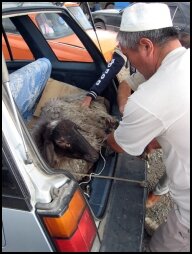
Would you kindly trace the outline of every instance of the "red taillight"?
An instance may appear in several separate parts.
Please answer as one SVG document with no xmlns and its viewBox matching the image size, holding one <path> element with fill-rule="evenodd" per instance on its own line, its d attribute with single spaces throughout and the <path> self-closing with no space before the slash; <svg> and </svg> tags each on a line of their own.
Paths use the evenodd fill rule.
<svg viewBox="0 0 192 254">
<path fill-rule="evenodd" d="M 77 226 L 84 209 L 85 209 L 86 203 L 82 195 L 78 189 L 74 194 L 68 206 L 68 208 L 63 214 L 58 217 L 44 217 L 43 219 L 47 227 L 49 232 L 52 237 L 61 237 L 65 238 L 70 237 L 72 233 L 76 230 Z"/>
<path fill-rule="evenodd" d="M 63 213 L 58 216 L 43 216 L 43 220 L 46 227 L 49 233 L 55 244 L 57 251 L 66 252 L 86 252 L 90 251 L 94 240 L 96 236 L 96 231 L 97 231 L 93 217 L 86 203 L 85 199 L 82 195 L 79 189 L 76 190 L 69 203 L 67 207 L 68 207 Z"/>
<path fill-rule="evenodd" d="M 77 229 L 72 236 L 68 239 L 54 239 L 54 241 L 58 249 L 58 251 L 79 252 L 89 252 L 93 244 L 96 234 L 96 229 L 95 224 L 92 218 L 92 216 L 90 216 L 90 212 L 86 209 L 83 214 L 79 223 Z"/>
</svg>

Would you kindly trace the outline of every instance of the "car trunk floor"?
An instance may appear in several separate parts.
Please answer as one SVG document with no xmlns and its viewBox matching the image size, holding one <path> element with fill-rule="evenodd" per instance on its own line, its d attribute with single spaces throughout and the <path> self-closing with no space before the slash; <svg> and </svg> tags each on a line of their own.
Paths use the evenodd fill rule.
<svg viewBox="0 0 192 254">
<path fill-rule="evenodd" d="M 114 180 L 111 189 L 110 200 L 109 205 L 107 208 L 105 225 L 103 231 L 103 237 L 100 251 L 103 252 L 142 252 L 142 243 L 144 231 L 145 206 L 145 202 L 147 194 L 147 189 L 143 187 L 136 183 L 132 183 Z M 136 157 L 134 157 L 124 153 L 119 155 L 117 162 L 117 166 L 115 174 L 115 177 L 118 177 L 132 180 L 141 181 L 146 180 L 146 162 Z"/>
</svg>

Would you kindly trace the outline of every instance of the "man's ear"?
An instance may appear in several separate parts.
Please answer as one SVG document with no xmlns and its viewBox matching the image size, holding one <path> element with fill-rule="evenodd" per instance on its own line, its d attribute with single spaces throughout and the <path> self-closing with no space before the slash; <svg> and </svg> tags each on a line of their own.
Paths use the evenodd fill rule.
<svg viewBox="0 0 192 254">
<path fill-rule="evenodd" d="M 147 38 L 141 38 L 139 42 L 140 50 L 144 51 L 142 52 L 147 56 L 151 56 L 149 55 L 153 54 L 154 50 L 154 45 L 151 40 L 150 40 Z"/>
</svg>

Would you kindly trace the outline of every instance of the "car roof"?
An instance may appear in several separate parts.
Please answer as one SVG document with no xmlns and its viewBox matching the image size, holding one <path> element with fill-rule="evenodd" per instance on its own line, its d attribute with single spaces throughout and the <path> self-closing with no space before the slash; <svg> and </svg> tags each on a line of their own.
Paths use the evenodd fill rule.
<svg viewBox="0 0 192 254">
<path fill-rule="evenodd" d="M 101 9 L 103 10 L 99 10 L 92 12 L 92 15 L 95 15 L 101 13 L 103 14 L 108 13 L 116 14 L 120 13 L 120 9 Z"/>
<path fill-rule="evenodd" d="M 13 10 L 14 9 L 29 7 L 45 7 L 43 6 L 52 7 L 56 5 L 54 5 L 50 2 L 2 2 L 2 10 L 11 9 Z"/>
<path fill-rule="evenodd" d="M 16 14 L 21 12 L 25 12 L 29 13 L 33 11 L 34 10 L 41 10 L 58 9 L 56 10 L 65 8 L 66 10 L 66 7 L 60 7 L 56 6 L 50 2 L 2 2 L 2 13 L 3 17 L 5 14 Z"/>
</svg>

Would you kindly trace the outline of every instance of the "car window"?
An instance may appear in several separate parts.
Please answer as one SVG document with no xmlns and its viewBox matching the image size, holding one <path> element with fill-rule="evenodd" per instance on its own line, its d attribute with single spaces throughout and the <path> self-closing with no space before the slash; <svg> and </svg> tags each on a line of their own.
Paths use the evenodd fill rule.
<svg viewBox="0 0 192 254">
<path fill-rule="evenodd" d="M 58 60 L 62 61 L 85 62 L 93 62 L 93 61 L 90 55 L 80 40 L 74 32 L 70 27 L 59 14 L 55 13 L 38 13 L 40 14 L 36 14 L 30 15 L 31 20 L 33 21 L 45 38 L 55 54 L 58 59 Z M 84 26 L 87 23 L 85 22 L 84 22 Z M 89 26 L 87 25 L 86 25 L 87 28 Z"/>
<path fill-rule="evenodd" d="M 35 19 L 38 27 L 43 34 L 46 39 L 55 39 L 60 38 L 74 34 L 74 33 L 70 27 L 67 24 L 58 14 L 54 13 L 41 13 L 37 15 L 36 15 Z"/>
<path fill-rule="evenodd" d="M 67 23 L 63 19 L 59 14 L 55 13 L 41 13 L 37 14 L 30 15 L 31 20 L 32 20 L 43 35 L 52 49 L 59 61 L 80 62 L 93 62 L 92 58 L 82 43 Z M 3 19 L 3 25 L 7 39 L 9 45 L 7 43 L 3 35 L 2 38 L 2 43 L 3 51 L 6 61 L 11 59 L 9 51 L 8 46 L 10 46 L 11 53 L 14 60 L 36 60 L 28 46 L 25 42 L 22 36 L 18 31 L 12 21 L 8 18 Z M 89 28 L 90 26 L 89 22 L 85 19 L 82 19 L 85 28 Z"/>
<path fill-rule="evenodd" d="M 73 14 L 75 18 L 85 30 L 92 29 L 93 29 L 93 28 L 90 23 L 88 19 L 81 8 L 76 6 L 77 7 L 73 6 L 72 7 L 68 7 L 69 11 Z"/>
<path fill-rule="evenodd" d="M 4 36 L 2 36 L 2 47 L 5 59 L 8 60 L 10 60 L 11 59 L 10 54 L 8 48 L 9 45 L 10 47 L 11 53 L 14 61 L 15 60 L 24 60 L 28 59 L 33 61 L 34 57 L 28 46 L 19 32 L 15 26 L 9 18 L 5 18 L 2 22 L 5 33 L 6 34 L 7 42 L 5 40 Z"/>
<path fill-rule="evenodd" d="M 2 23 L 4 28 L 6 32 L 10 33 L 19 34 L 19 33 L 17 29 L 14 24 L 13 24 L 9 18 L 4 18 L 6 19 L 3 19 Z"/>
</svg>

